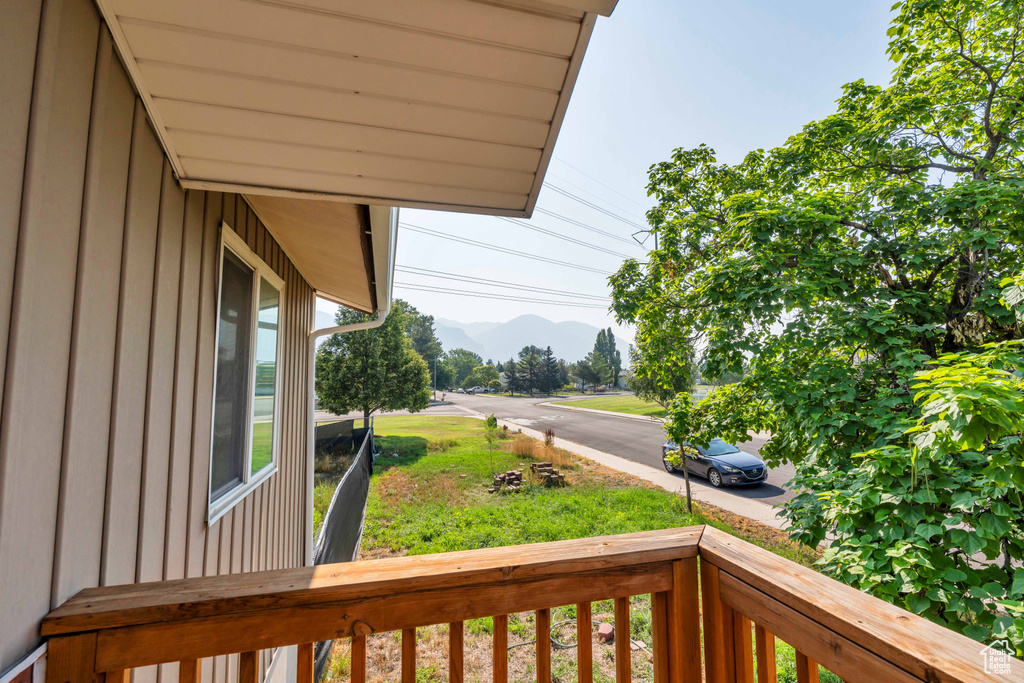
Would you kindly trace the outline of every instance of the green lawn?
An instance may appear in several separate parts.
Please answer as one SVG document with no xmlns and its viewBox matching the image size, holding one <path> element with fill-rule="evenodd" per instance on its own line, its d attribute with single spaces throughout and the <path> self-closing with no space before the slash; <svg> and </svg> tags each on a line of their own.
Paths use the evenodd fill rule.
<svg viewBox="0 0 1024 683">
<path fill-rule="evenodd" d="M 483 437 L 483 423 L 470 417 L 380 417 L 374 422 L 383 453 L 374 465 L 360 557 L 367 558 L 452 551 L 558 540 L 708 523 L 807 565 L 815 558 L 775 530 L 756 529 L 742 520 L 714 510 L 700 510 L 687 515 L 682 498 L 629 476 L 610 470 L 558 449 L 545 450 L 542 444 L 525 437 L 498 440 L 492 453 Z M 519 494 L 487 494 L 493 471 L 527 469 L 533 459 L 551 460 L 567 475 L 568 487 L 548 488 L 527 482 Z M 442 655 L 447 625 L 419 629 L 418 681 L 446 681 L 446 665 Z M 388 634 L 371 637 L 370 679 L 397 680 L 400 641 Z M 467 662 L 475 651 L 483 661 L 489 661 L 491 621 L 488 617 L 466 623 Z M 651 644 L 650 596 L 632 598 L 631 637 Z M 510 680 L 534 680 L 532 646 L 510 649 Z M 595 643 L 595 681 L 614 682 L 613 647 Z M 510 615 L 510 645 L 527 641 L 536 633 L 533 614 Z M 338 683 L 345 679 L 349 663 L 347 642 L 337 642 L 326 679 Z M 558 680 L 575 679 L 575 649 L 552 652 L 552 664 Z M 780 642 L 778 653 L 780 681 L 795 681 L 792 648 Z M 652 681 L 650 659 L 639 652 L 633 659 L 633 680 Z M 319 520 L 329 503 L 332 489 L 325 483 L 317 487 L 316 516 Z M 594 603 L 595 620 L 613 621 L 611 601 Z M 575 618 L 573 606 L 553 610 L 553 622 Z M 488 680 L 487 671 L 471 671 L 467 664 L 466 681 Z M 557 628 L 559 640 L 574 642 L 571 625 Z M 823 670 L 822 681 L 833 683 L 839 680 Z"/>
<path fill-rule="evenodd" d="M 665 409 L 657 403 L 643 401 L 632 395 L 598 397 L 587 399 L 559 402 L 560 404 L 569 406 L 633 414 L 654 417 L 664 417 L 668 414 Z"/>
</svg>

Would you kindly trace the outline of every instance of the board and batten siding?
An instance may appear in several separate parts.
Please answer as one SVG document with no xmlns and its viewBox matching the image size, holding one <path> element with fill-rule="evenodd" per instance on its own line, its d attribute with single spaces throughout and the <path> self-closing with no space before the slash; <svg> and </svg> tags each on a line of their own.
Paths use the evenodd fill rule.
<svg viewBox="0 0 1024 683">
<path fill-rule="evenodd" d="M 8 669 L 39 646 L 38 624 L 45 614 L 84 587 L 299 566 L 304 563 L 307 340 L 313 321 L 314 293 L 241 195 L 181 190 L 92 0 L 17 0 L 0 8 L 0 59 L 5 66 L 0 88 L 4 109 L 0 131 L 0 380 L 0 672 Z M 278 472 L 208 528 L 206 521 L 213 397 L 219 240 L 222 220 L 286 281 L 280 321 L 281 431 Z M 237 658 L 219 658 L 204 663 L 204 681 L 224 681 L 237 669 Z M 156 667 L 136 672 L 136 681 L 157 681 Z M 176 673 L 170 665 L 161 668 L 161 681 Z"/>
</svg>

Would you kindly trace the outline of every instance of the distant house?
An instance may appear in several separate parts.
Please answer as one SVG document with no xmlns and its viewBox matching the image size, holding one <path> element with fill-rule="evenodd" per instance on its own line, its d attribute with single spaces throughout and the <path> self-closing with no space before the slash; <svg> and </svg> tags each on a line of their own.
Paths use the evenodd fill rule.
<svg viewBox="0 0 1024 683">
<path fill-rule="evenodd" d="M 323 3 L 243 2 L 236 0 L 16 0 L 0 7 L 4 158 L 0 188 L 0 568 L 0 676 L 24 678 L 47 649 L 39 631 L 41 619 L 83 588 L 304 566 L 312 557 L 311 344 L 316 296 L 384 319 L 390 304 L 399 206 L 525 217 L 533 210 L 596 18 L 613 10 L 615 0 L 434 0 L 412 3 L 347 0 Z M 260 651 L 258 678 L 294 676 L 294 647 Z M 237 679 L 239 656 L 202 660 L 204 683 Z M 135 683 L 157 681 L 156 667 L 135 670 Z M 161 666 L 162 680 L 177 679 L 177 664 Z"/>
</svg>

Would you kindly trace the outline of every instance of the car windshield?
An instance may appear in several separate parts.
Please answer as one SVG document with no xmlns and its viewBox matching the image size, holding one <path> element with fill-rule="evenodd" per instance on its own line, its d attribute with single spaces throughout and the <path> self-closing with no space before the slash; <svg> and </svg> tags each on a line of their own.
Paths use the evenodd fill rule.
<svg viewBox="0 0 1024 683">
<path fill-rule="evenodd" d="M 740 452 L 737 447 L 718 438 L 714 438 L 710 443 L 708 447 L 704 450 L 704 454 L 708 456 L 718 456 Z"/>
</svg>

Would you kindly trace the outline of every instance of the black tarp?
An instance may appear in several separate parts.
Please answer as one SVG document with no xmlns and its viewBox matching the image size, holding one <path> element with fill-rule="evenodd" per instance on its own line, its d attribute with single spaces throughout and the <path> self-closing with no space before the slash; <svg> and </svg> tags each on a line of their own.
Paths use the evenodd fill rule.
<svg viewBox="0 0 1024 683">
<path fill-rule="evenodd" d="M 366 505 L 374 455 L 372 423 L 370 428 L 353 430 L 353 437 L 363 436 L 358 455 L 336 489 L 316 540 L 314 551 L 314 565 L 355 561 L 358 552 L 364 523 Z M 318 642 L 315 649 L 315 680 L 319 681 L 325 669 L 330 652 L 332 641 Z"/>
</svg>

